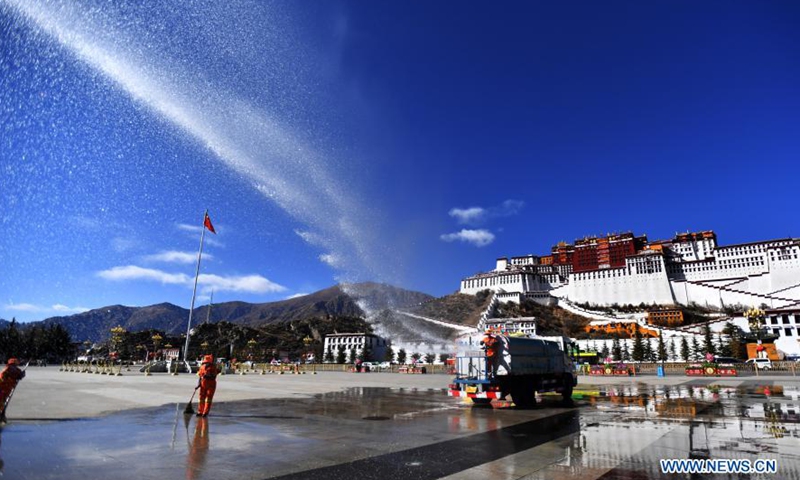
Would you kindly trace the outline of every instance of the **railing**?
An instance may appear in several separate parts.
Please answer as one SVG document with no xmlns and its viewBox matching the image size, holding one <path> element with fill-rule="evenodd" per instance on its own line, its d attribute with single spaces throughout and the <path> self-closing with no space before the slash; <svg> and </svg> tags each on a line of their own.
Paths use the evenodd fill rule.
<svg viewBox="0 0 800 480">
<path fill-rule="evenodd" d="M 704 366 L 705 362 L 667 362 L 663 363 L 657 362 L 622 362 L 630 371 L 632 376 L 641 375 L 656 375 L 659 366 L 663 366 L 665 375 L 686 375 L 686 368 L 692 366 Z M 800 363 L 793 361 L 773 361 L 770 368 L 757 368 L 750 364 L 738 364 L 734 365 L 738 376 L 790 375 L 795 377 L 800 371 Z M 578 371 L 579 375 L 589 375 L 589 370 L 583 367 L 587 366 L 579 366 Z M 715 375 L 707 375 L 710 377 L 715 377 Z M 722 366 L 728 364 L 719 364 Z"/>
<path fill-rule="evenodd" d="M 351 363 L 341 364 L 333 363 L 311 364 L 287 364 L 273 365 L 269 363 L 255 363 L 251 365 L 242 363 L 238 363 L 229 369 L 224 373 L 241 375 L 254 374 L 306 374 L 318 372 L 355 372 L 355 366 Z M 369 372 L 362 373 L 407 373 L 412 371 L 413 365 L 399 365 L 395 364 L 385 368 L 374 366 L 369 366 Z M 433 374 L 449 373 L 452 367 L 440 364 L 417 364 L 418 368 L 425 367 L 426 373 Z"/>
</svg>

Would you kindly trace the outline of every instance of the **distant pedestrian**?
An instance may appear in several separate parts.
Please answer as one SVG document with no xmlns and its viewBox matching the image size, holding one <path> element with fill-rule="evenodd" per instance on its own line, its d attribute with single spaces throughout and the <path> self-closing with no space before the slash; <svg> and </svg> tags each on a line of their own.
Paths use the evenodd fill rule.
<svg viewBox="0 0 800 480">
<path fill-rule="evenodd" d="M 5 369 L 0 374 L 0 408 L 5 407 L 7 399 L 11 393 L 16 387 L 19 381 L 25 377 L 25 372 L 20 369 L 18 360 L 15 358 L 10 358 Z"/>
<path fill-rule="evenodd" d="M 214 363 L 213 355 L 205 355 L 203 362 L 198 372 L 200 392 L 197 416 L 202 417 L 208 416 L 211 408 L 213 398 L 216 388 L 216 378 L 219 373 L 218 367 Z"/>
</svg>

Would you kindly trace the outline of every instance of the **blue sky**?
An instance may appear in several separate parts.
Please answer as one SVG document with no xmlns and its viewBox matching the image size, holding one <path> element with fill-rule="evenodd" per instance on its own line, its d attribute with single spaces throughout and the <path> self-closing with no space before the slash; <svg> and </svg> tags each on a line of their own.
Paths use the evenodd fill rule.
<svg viewBox="0 0 800 480">
<path fill-rule="evenodd" d="M 654 238 L 670 237 L 677 231 L 714 229 L 722 245 L 798 235 L 797 193 L 800 110 L 800 8 L 793 2 L 513 2 L 496 6 L 481 2 L 195 2 L 165 7 L 96 2 L 2 0 L 0 8 L 0 318 L 28 321 L 114 304 L 145 305 L 168 301 L 188 308 L 203 212 L 207 208 L 219 234 L 207 236 L 198 303 L 232 301 L 267 302 L 314 291 L 341 281 L 377 280 L 436 295 L 454 292 L 461 277 L 492 268 L 495 257 L 547 253 L 554 243 L 591 234 L 631 231 Z"/>
</svg>

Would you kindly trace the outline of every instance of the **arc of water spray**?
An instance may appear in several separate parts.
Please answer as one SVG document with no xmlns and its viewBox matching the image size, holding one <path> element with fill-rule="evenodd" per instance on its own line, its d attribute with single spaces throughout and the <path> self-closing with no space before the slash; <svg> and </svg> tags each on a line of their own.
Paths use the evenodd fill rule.
<svg viewBox="0 0 800 480">
<path fill-rule="evenodd" d="M 117 45 L 137 45 L 133 41 L 120 39 L 122 32 L 107 32 L 113 25 L 93 25 L 91 16 L 82 14 L 75 2 L 53 2 L 42 4 L 24 0 L 1 0 L 10 5 L 84 62 L 113 81 L 125 92 L 208 148 L 224 164 L 250 180 L 254 188 L 271 199 L 292 217 L 324 233 L 314 236 L 316 245 L 332 252 L 321 257 L 345 273 L 379 275 L 380 266 L 365 244 L 369 236 L 361 230 L 366 214 L 328 172 L 322 160 L 298 137 L 272 117 L 233 95 L 207 87 L 173 66 L 166 67 L 153 58 L 146 59 L 136 58 L 133 46 L 123 50 Z M 115 42 L 98 38 L 97 32 L 102 31 Z"/>
</svg>

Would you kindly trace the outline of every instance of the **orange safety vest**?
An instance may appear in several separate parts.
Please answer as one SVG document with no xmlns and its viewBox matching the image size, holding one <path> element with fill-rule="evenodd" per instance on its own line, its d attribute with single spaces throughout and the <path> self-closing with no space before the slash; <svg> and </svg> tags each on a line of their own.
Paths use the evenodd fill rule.
<svg viewBox="0 0 800 480">
<path fill-rule="evenodd" d="M 482 341 L 486 349 L 486 357 L 493 357 L 496 353 L 497 344 L 497 340 L 494 336 L 486 335 Z"/>
</svg>

